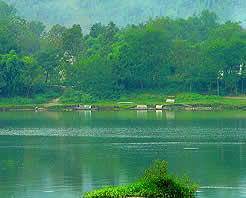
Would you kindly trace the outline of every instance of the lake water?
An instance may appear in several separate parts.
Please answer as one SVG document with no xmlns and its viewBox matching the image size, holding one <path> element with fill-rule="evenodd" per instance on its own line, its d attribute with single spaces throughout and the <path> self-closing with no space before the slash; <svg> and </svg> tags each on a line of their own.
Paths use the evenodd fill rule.
<svg viewBox="0 0 246 198">
<path fill-rule="evenodd" d="M 201 185 L 196 197 L 203 198 L 237 198 L 246 197 L 246 112 L 147 112 L 143 111 L 137 112 L 129 112 L 124 111 L 120 112 L 0 112 L 0 198 L 80 198 L 83 192 L 109 185 L 129 184 L 137 180 L 149 166 L 153 160 L 158 158 L 168 160 L 170 173 L 178 175 L 188 175 L 196 182 Z"/>
</svg>

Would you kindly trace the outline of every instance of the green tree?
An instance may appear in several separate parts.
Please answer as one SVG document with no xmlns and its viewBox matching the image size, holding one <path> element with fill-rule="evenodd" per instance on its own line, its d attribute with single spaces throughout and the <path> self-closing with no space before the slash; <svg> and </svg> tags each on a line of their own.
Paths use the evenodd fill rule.
<svg viewBox="0 0 246 198">
<path fill-rule="evenodd" d="M 19 23 L 19 27 L 17 30 L 17 36 L 16 36 L 18 48 L 20 53 L 25 56 L 27 55 L 29 56 L 35 54 L 36 52 L 37 54 L 40 49 L 41 36 L 45 28 L 45 27 L 42 23 L 33 21 L 30 22 L 24 21 L 20 24 Z"/>
<path fill-rule="evenodd" d="M 105 57 L 101 57 L 98 55 L 92 55 L 94 56 L 86 57 L 81 57 L 81 58 L 78 64 L 74 65 L 73 69 L 70 73 L 69 78 L 73 83 L 74 84 L 76 89 L 81 90 L 86 93 L 88 93 L 92 95 L 97 98 L 113 98 L 118 96 L 118 92 L 119 88 L 117 84 L 117 81 L 115 77 L 112 72 L 112 70 L 111 61 L 109 60 Z"/>
<path fill-rule="evenodd" d="M 11 6 L 9 6 L 5 3 L 1 1 L 0 2 L 0 54 L 3 53 L 7 53 L 12 49 L 17 49 L 16 38 L 16 37 L 14 29 L 14 22 L 17 20 L 15 15 L 16 13 L 16 9 Z"/>
<path fill-rule="evenodd" d="M 49 31 L 45 33 L 42 40 L 43 44 L 43 47 L 51 47 L 51 46 L 55 48 L 62 49 L 63 47 L 63 35 L 67 29 L 66 27 L 59 25 L 54 25 Z"/>
<path fill-rule="evenodd" d="M 23 94 L 24 92 L 26 97 L 30 97 L 31 94 L 36 91 L 42 90 L 44 83 L 44 71 L 42 67 L 38 65 L 36 60 L 34 58 L 27 56 L 26 56 L 22 58 L 23 63 L 23 67 L 21 68 L 20 79 L 20 83 L 22 84 L 23 92 Z"/>
<path fill-rule="evenodd" d="M 12 96 L 14 96 L 19 93 L 20 87 L 20 70 L 22 66 L 21 60 L 18 57 L 15 51 L 11 50 L 9 54 L 3 55 L 0 56 L 0 65 L 2 77 L 2 82 L 4 82 L 4 87 L 3 85 L 1 93 L 9 97 Z"/>
<path fill-rule="evenodd" d="M 166 67 L 168 62 L 170 42 L 167 38 L 165 34 L 159 30 L 151 27 L 147 27 L 143 29 L 131 29 L 124 33 L 122 41 L 114 45 L 114 51 L 112 55 L 113 59 L 116 59 L 114 69 L 114 71 L 117 75 L 119 79 L 119 84 L 127 89 L 150 88 L 157 88 L 165 84 L 165 78 L 169 73 L 168 67 Z"/>
<path fill-rule="evenodd" d="M 97 23 L 93 25 L 92 26 L 90 29 L 90 34 L 89 32 L 90 37 L 95 38 L 104 33 L 105 33 L 107 28 L 103 25 L 101 23 Z"/>
<path fill-rule="evenodd" d="M 240 66 L 245 58 L 245 50 L 246 50 L 245 46 L 245 41 L 236 39 L 232 39 L 230 40 L 219 40 L 213 41 L 209 43 L 208 54 L 209 55 L 216 65 L 220 66 L 220 70 L 218 73 L 218 77 L 220 74 L 221 83 L 223 84 L 224 92 L 233 94 L 231 93 L 237 94 L 238 90 L 238 84 L 240 80 L 240 76 L 239 74 L 240 70 Z"/>
<path fill-rule="evenodd" d="M 45 77 L 44 80 L 45 84 L 52 83 L 59 83 L 59 72 L 61 71 L 59 66 L 61 66 L 61 62 L 62 56 L 61 52 L 59 49 L 50 47 L 51 48 L 46 48 L 40 51 L 36 56 L 38 62 L 40 66 L 44 69 L 45 73 Z"/>
<path fill-rule="evenodd" d="M 66 53 L 72 58 L 75 60 L 82 54 L 83 48 L 83 37 L 82 30 L 80 26 L 81 25 L 73 25 L 72 28 L 68 29 L 66 29 L 62 35 L 63 41 L 63 48 Z"/>
</svg>

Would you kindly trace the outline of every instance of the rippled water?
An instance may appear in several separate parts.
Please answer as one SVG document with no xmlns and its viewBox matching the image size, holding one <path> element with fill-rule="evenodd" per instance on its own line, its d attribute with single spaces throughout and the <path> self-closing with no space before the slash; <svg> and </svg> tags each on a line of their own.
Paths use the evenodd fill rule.
<svg viewBox="0 0 246 198">
<path fill-rule="evenodd" d="M 199 198 L 234 198 L 246 197 L 246 112 L 143 112 L 37 112 L 0 112 L 0 198 L 6 198 L 47 198 L 76 198 L 81 197 L 83 192 L 109 185 L 127 184 L 135 181 L 151 163 L 156 158 L 168 160 L 171 173 L 179 175 L 188 175 L 201 186 L 197 194 Z"/>
</svg>

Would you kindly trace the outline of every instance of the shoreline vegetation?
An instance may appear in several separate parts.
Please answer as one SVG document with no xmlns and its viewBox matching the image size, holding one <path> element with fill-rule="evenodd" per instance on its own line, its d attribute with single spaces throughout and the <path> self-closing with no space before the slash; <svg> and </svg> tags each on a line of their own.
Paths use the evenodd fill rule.
<svg viewBox="0 0 246 198">
<path fill-rule="evenodd" d="M 96 23 L 87 30 L 82 29 L 80 23 L 69 26 L 57 25 L 47 28 L 39 21 L 28 21 L 17 15 L 17 9 L 0 0 L 0 110 L 63 110 L 68 111 L 85 109 L 85 105 L 91 106 L 90 110 L 154 110 L 158 109 L 204 110 L 239 109 L 245 109 L 246 79 L 246 30 L 239 22 L 222 22 L 214 12 L 206 10 L 186 18 L 157 17 L 138 24 L 130 24 L 124 27 L 119 27 L 113 22 L 106 24 Z M 227 98 L 223 96 L 239 96 L 243 97 Z M 156 105 L 165 105 L 157 109 Z"/>
<path fill-rule="evenodd" d="M 19 111 L 17 110 L 26 111 L 74 111 L 87 110 L 96 111 L 94 110 L 103 111 L 109 111 L 116 110 L 114 111 L 125 110 L 172 110 L 195 111 L 202 111 L 225 110 L 246 110 L 246 96 L 242 96 L 234 97 L 233 96 L 223 97 L 212 95 L 203 95 L 192 93 L 183 93 L 177 94 L 173 96 L 169 96 L 164 94 L 152 93 L 138 93 L 134 94 L 125 95 L 120 98 L 116 100 L 91 100 L 92 102 L 87 101 L 83 102 L 77 102 L 75 98 L 69 98 L 64 95 L 43 96 L 42 99 L 32 99 L 26 100 L 22 98 L 18 98 L 4 99 L 0 98 L 0 111 Z M 174 97 L 174 102 L 167 102 L 168 97 Z"/>
<path fill-rule="evenodd" d="M 153 163 L 152 167 L 145 171 L 145 173 L 143 177 L 139 179 L 136 183 L 128 185 L 122 186 L 113 187 L 109 187 L 85 193 L 84 197 L 87 198 L 134 198 L 161 197 L 165 198 L 165 197 L 194 198 L 196 192 L 198 188 L 197 184 L 192 183 L 188 177 L 179 177 L 168 174 L 168 169 L 167 162 L 163 160 L 157 160 Z"/>
</svg>

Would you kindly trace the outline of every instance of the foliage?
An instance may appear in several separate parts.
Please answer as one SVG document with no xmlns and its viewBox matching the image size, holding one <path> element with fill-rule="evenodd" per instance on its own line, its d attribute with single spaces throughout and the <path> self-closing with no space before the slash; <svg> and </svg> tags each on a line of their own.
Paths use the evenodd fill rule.
<svg viewBox="0 0 246 198">
<path fill-rule="evenodd" d="M 198 14 L 185 19 L 179 18 L 161 17 L 151 18 L 145 22 L 120 28 L 113 22 L 107 24 L 97 23 L 91 26 L 90 31 L 86 34 L 78 23 L 68 27 L 56 25 L 47 30 L 41 22 L 35 21 L 28 21 L 16 15 L 19 11 L 0 0 L 0 97 L 25 97 L 29 98 L 40 93 L 45 93 L 45 88 L 51 85 L 61 86 L 59 85 L 71 86 L 76 91 L 68 93 L 62 100 L 68 102 L 85 103 L 106 100 L 116 100 L 127 94 L 140 93 L 146 90 L 155 90 L 161 95 L 171 93 L 179 93 L 186 92 L 220 96 L 246 94 L 246 32 L 240 23 L 234 22 L 219 23 L 219 19 L 215 13 L 205 10 Z M 152 101 L 156 100 L 146 96 L 143 97 Z M 27 4 L 33 1 L 26 0 Z"/>
<path fill-rule="evenodd" d="M 96 102 L 95 98 L 94 98 L 89 94 L 84 93 L 80 91 L 77 91 L 71 88 L 70 88 L 66 90 L 64 94 L 61 98 L 61 101 L 64 103 L 92 103 Z"/>
<path fill-rule="evenodd" d="M 79 62 L 78 64 L 74 65 L 72 70 L 70 74 L 68 75 L 71 80 L 73 84 L 76 84 L 77 89 L 94 96 L 95 97 L 100 99 L 101 98 L 113 98 L 117 97 L 118 86 L 117 83 L 116 79 L 112 72 L 111 62 L 104 58 L 97 55 L 92 55 L 94 56 L 86 57 L 82 57 Z"/>
<path fill-rule="evenodd" d="M 188 178 L 179 178 L 175 176 L 168 175 L 167 162 L 160 160 L 156 160 L 151 168 L 147 170 L 143 178 L 141 178 L 138 182 L 126 186 L 112 187 L 105 188 L 86 193 L 85 194 L 86 198 L 104 198 L 123 197 L 121 198 L 128 197 L 182 197 L 184 198 L 193 197 L 198 187 L 197 185 L 190 182 Z"/>
<path fill-rule="evenodd" d="M 6 106 L 11 105 L 16 105 L 35 104 L 42 104 L 47 103 L 51 100 L 56 98 L 60 96 L 62 92 L 61 88 L 47 87 L 45 89 L 38 93 L 34 94 L 27 98 L 27 97 L 16 96 L 14 97 L 4 97 L 0 98 L 0 106 L 2 105 Z"/>
</svg>

